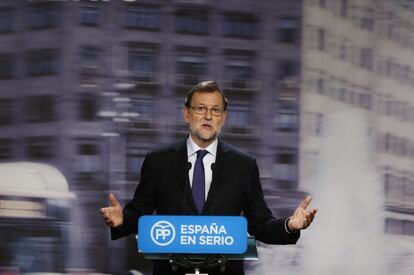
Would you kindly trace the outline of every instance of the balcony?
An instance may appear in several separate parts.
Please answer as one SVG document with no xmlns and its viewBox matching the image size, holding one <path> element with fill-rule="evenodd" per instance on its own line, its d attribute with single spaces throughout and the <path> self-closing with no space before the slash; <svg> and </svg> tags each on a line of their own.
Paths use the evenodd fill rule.
<svg viewBox="0 0 414 275">
<path fill-rule="evenodd" d="M 135 72 L 131 71 L 130 74 L 130 81 L 136 85 L 138 86 L 141 85 L 149 85 L 151 86 L 160 85 L 160 82 L 158 74 L 154 72 Z"/>
<path fill-rule="evenodd" d="M 177 5 L 194 6 L 213 6 L 213 1 L 211 0 L 175 0 L 175 2 Z"/>
<path fill-rule="evenodd" d="M 249 125 L 243 125 L 245 126 L 237 125 L 227 125 L 223 130 L 223 135 L 230 138 L 247 139 L 254 139 L 258 137 L 258 136 L 257 132 L 253 126 Z"/>
<path fill-rule="evenodd" d="M 157 131 L 158 129 L 158 124 L 152 119 L 136 119 L 136 120 L 128 122 L 126 126 L 127 131 L 130 132 L 150 132 Z"/>
<path fill-rule="evenodd" d="M 194 74 L 177 74 L 176 76 L 176 80 L 175 82 L 177 86 L 191 87 L 202 81 L 208 79 L 204 76 L 202 76 Z"/>
<path fill-rule="evenodd" d="M 223 82 L 223 88 L 226 89 L 230 89 L 243 91 L 247 91 L 258 90 L 258 83 L 259 82 L 248 79 L 230 79 L 232 80 L 227 80 Z"/>
<path fill-rule="evenodd" d="M 86 64 L 82 64 L 82 65 L 79 72 L 79 78 L 80 86 L 83 87 L 96 87 L 98 82 L 98 79 L 100 75 L 99 67 L 93 64 L 89 64 L 85 63 Z"/>
</svg>

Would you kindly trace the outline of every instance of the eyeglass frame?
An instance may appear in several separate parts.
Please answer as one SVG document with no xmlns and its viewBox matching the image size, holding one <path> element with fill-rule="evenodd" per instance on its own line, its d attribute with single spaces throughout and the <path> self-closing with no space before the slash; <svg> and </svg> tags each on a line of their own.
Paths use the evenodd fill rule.
<svg viewBox="0 0 414 275">
<path fill-rule="evenodd" d="M 226 110 L 219 108 L 215 107 L 209 108 L 206 106 L 202 105 L 196 106 L 191 106 L 191 105 L 186 107 L 193 109 L 196 114 L 203 115 L 208 114 L 206 113 L 210 110 L 212 115 L 216 117 L 219 117 L 223 115 L 226 111 Z M 202 111 L 203 110 L 205 111 Z"/>
</svg>

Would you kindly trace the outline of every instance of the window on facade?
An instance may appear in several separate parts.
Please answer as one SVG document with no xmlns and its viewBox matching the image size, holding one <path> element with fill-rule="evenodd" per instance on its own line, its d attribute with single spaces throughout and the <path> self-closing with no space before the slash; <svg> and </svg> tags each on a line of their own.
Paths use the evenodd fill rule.
<svg viewBox="0 0 414 275">
<path fill-rule="evenodd" d="M 385 136 L 385 140 L 386 144 L 385 145 L 386 151 L 392 154 L 396 155 L 400 155 L 402 156 L 406 154 L 406 140 L 402 138 L 395 136 L 394 136 L 390 134 L 386 134 Z"/>
<path fill-rule="evenodd" d="M 253 123 L 252 120 L 252 108 L 250 105 L 244 104 L 232 104 L 229 108 L 228 113 L 229 111 L 229 113 L 226 120 L 228 127 L 235 128 L 242 128 L 251 127 Z"/>
<path fill-rule="evenodd" d="M 278 25 L 277 37 L 277 41 L 283 43 L 298 43 L 299 39 L 300 25 L 299 19 L 295 18 L 286 17 L 279 20 Z"/>
<path fill-rule="evenodd" d="M 126 27 L 130 28 L 146 30 L 159 30 L 160 28 L 161 16 L 160 7 L 153 5 L 126 5 Z"/>
<path fill-rule="evenodd" d="M 319 7 L 324 8 L 326 8 L 326 0 L 318 0 L 318 3 Z"/>
<path fill-rule="evenodd" d="M 414 236 L 414 222 L 409 220 L 405 220 L 393 218 L 386 218 L 385 223 L 385 232 L 389 234 L 394 234 L 403 235 Z"/>
<path fill-rule="evenodd" d="M 391 218 L 386 218 L 385 221 L 385 232 L 389 234 L 397 234 L 401 235 L 403 232 L 402 220 Z"/>
<path fill-rule="evenodd" d="M 177 63 L 177 72 L 182 78 L 182 82 L 185 84 L 193 85 L 196 83 L 200 82 L 201 77 L 205 75 L 207 66 L 206 63 L 201 60 L 200 59 L 198 63 L 196 59 L 191 61 L 190 60 L 180 59 Z"/>
<path fill-rule="evenodd" d="M 411 197 L 411 199 L 414 195 L 414 180 L 409 178 L 407 175 L 404 187 L 404 193 L 407 197 Z"/>
<path fill-rule="evenodd" d="M 324 29 L 318 29 L 317 32 L 317 49 L 323 51 L 326 49 L 326 33 Z"/>
<path fill-rule="evenodd" d="M 357 94 L 353 89 L 352 85 L 351 87 L 348 87 L 347 90 L 348 94 L 347 92 L 346 102 L 347 102 L 352 105 L 355 105 L 359 103 L 358 101 Z"/>
<path fill-rule="evenodd" d="M 100 16 L 101 16 L 99 7 L 97 6 L 82 6 L 80 9 L 80 23 L 81 25 L 90 26 L 98 26 L 100 22 Z"/>
<path fill-rule="evenodd" d="M 373 10 L 367 9 L 362 11 L 363 13 L 363 14 L 360 20 L 360 24 L 361 28 L 372 31 L 374 28 L 374 14 Z"/>
<path fill-rule="evenodd" d="M 78 145 L 78 154 L 81 155 L 98 155 L 99 153 L 99 147 L 97 144 L 91 143 L 85 143 L 83 142 Z"/>
<path fill-rule="evenodd" d="M 100 148 L 97 140 L 91 139 L 79 139 L 77 146 L 77 160 L 75 166 L 76 171 L 84 173 L 83 176 L 89 177 L 91 172 L 97 172 L 100 167 Z"/>
<path fill-rule="evenodd" d="M 364 92 L 359 95 L 359 107 L 366 109 L 371 109 L 372 103 L 372 97 L 369 91 L 365 92 Z"/>
<path fill-rule="evenodd" d="M 98 65 L 97 63 L 99 58 L 100 52 L 100 51 L 97 47 L 93 46 L 82 46 L 80 49 L 80 54 L 81 62 L 84 64 L 91 64 Z"/>
<path fill-rule="evenodd" d="M 179 10 L 176 14 L 176 19 L 175 24 L 176 32 L 180 33 L 197 34 L 208 34 L 209 28 L 209 19 L 208 15 L 206 11 L 190 10 Z"/>
<path fill-rule="evenodd" d="M 131 179 L 138 176 L 140 172 L 145 156 L 146 155 L 148 150 L 144 148 L 128 148 L 127 152 L 126 169 L 129 178 Z"/>
<path fill-rule="evenodd" d="M 41 29 L 52 28 L 57 26 L 59 22 L 59 7 L 57 4 L 44 2 L 39 4 L 32 5 L 28 7 L 27 26 L 30 29 Z"/>
<path fill-rule="evenodd" d="M 402 69 L 401 80 L 406 81 L 410 80 L 411 70 L 410 66 L 402 66 Z"/>
<path fill-rule="evenodd" d="M 404 235 L 414 236 L 414 222 L 410 220 L 405 220 L 403 223 L 403 229 Z"/>
<path fill-rule="evenodd" d="M 308 127 L 309 131 L 310 131 L 311 135 L 317 136 L 321 136 L 323 129 L 324 119 L 324 115 L 320 113 L 312 113 L 308 115 L 306 123 L 310 125 L 308 125 L 304 127 Z"/>
<path fill-rule="evenodd" d="M 384 134 L 384 149 L 386 153 L 391 152 L 393 148 L 392 149 L 393 145 L 393 136 L 388 133 Z"/>
<path fill-rule="evenodd" d="M 387 17 L 386 18 L 386 25 L 387 23 L 386 30 L 386 37 L 389 39 L 393 39 L 393 38 L 395 34 L 395 30 L 394 21 L 395 21 L 394 17 L 395 17 L 392 12 L 389 12 Z"/>
<path fill-rule="evenodd" d="M 0 138 L 0 160 L 11 159 L 13 158 L 13 149 L 14 141 L 11 139 L 4 138 Z"/>
<path fill-rule="evenodd" d="M 340 16 L 345 18 L 348 17 L 348 10 L 349 6 L 348 8 L 349 3 L 348 2 L 350 1 L 346 0 L 340 0 Z"/>
<path fill-rule="evenodd" d="M 0 99 L 0 125 L 11 125 L 13 122 L 14 121 L 15 109 L 14 101 L 10 99 Z"/>
<path fill-rule="evenodd" d="M 283 59 L 278 61 L 278 78 L 281 79 L 288 77 L 297 76 L 298 74 L 298 69 L 299 69 L 298 65 L 296 61 L 287 59 Z"/>
<path fill-rule="evenodd" d="M 243 82 L 243 80 L 250 79 L 252 78 L 253 71 L 253 67 L 247 65 L 239 64 L 241 65 L 233 64 L 227 64 L 225 68 L 227 78 L 230 79 L 235 82 L 239 81 Z"/>
<path fill-rule="evenodd" d="M 142 120 L 151 120 L 154 118 L 155 112 L 155 107 L 154 100 L 151 98 L 138 97 L 132 99 L 132 107 L 131 111 L 134 113 L 138 114 L 137 119 Z"/>
<path fill-rule="evenodd" d="M 80 119 L 83 121 L 91 121 L 96 120 L 98 110 L 97 101 L 96 97 L 90 96 L 82 96 L 84 97 L 80 98 L 79 105 L 79 109 L 78 107 Z"/>
<path fill-rule="evenodd" d="M 56 105 L 55 98 L 51 95 L 42 95 L 38 96 L 30 96 L 26 98 L 25 105 L 25 121 L 27 122 L 34 123 L 51 122 L 56 120 L 56 108 L 55 103 Z"/>
<path fill-rule="evenodd" d="M 360 60 L 360 67 L 368 70 L 372 70 L 373 64 L 373 52 L 371 48 L 363 48 L 361 49 Z"/>
<path fill-rule="evenodd" d="M 39 136 L 35 137 L 30 137 L 25 139 L 25 153 L 27 158 L 33 160 L 48 160 L 52 159 L 55 155 L 57 149 L 56 146 L 56 140 L 54 137 L 48 136 Z"/>
<path fill-rule="evenodd" d="M 14 71 L 15 57 L 13 54 L 7 53 L 2 53 L 4 54 L 0 54 L 0 79 L 9 79 L 14 77 Z"/>
<path fill-rule="evenodd" d="M 332 76 L 331 75 L 327 81 L 326 94 L 331 96 L 334 97 L 338 97 L 337 93 L 338 87 L 338 78 Z"/>
<path fill-rule="evenodd" d="M 59 72 L 59 59 L 58 52 L 53 49 L 41 49 L 39 50 L 32 50 L 27 53 L 27 74 L 30 76 L 37 76 L 54 75 Z"/>
<path fill-rule="evenodd" d="M 296 159 L 295 152 L 291 151 L 289 151 L 281 150 L 280 152 L 275 155 L 274 166 L 274 175 L 277 179 L 279 181 L 283 181 L 288 184 L 291 183 L 297 179 L 297 174 Z"/>
<path fill-rule="evenodd" d="M 156 46 L 141 47 L 130 47 L 128 50 L 128 67 L 129 71 L 138 74 L 146 75 L 155 73 L 157 69 L 157 53 Z"/>
<path fill-rule="evenodd" d="M 335 89 L 336 93 L 335 97 L 340 101 L 345 101 L 346 96 L 346 92 L 347 92 L 346 88 L 342 87 L 337 87 L 337 89 Z"/>
<path fill-rule="evenodd" d="M 224 31 L 224 35 L 230 37 L 241 38 L 245 38 L 249 39 L 257 37 L 258 26 L 257 28 L 258 23 L 256 18 L 253 14 L 239 13 L 233 13 L 229 14 L 226 14 L 224 18 L 224 25 L 223 23 Z"/>
<path fill-rule="evenodd" d="M 277 163 L 284 164 L 294 164 L 296 159 L 294 154 L 290 153 L 279 153 L 277 156 Z"/>
<path fill-rule="evenodd" d="M 11 8 L 4 8 L 0 9 L 0 33 L 4 33 L 11 32 L 14 30 L 14 10 Z"/>
<path fill-rule="evenodd" d="M 206 76 L 207 72 L 207 49 L 199 47 L 179 47 L 178 50 L 177 66 L 176 70 L 179 78 L 179 82 L 183 84 L 190 85 L 194 85 L 202 80 L 202 78 Z"/>
<path fill-rule="evenodd" d="M 386 71 L 386 76 L 391 77 L 392 77 L 394 73 L 394 69 L 395 65 L 394 61 L 393 61 L 389 59 L 387 59 L 386 62 L 386 68 L 385 73 Z"/>
<path fill-rule="evenodd" d="M 250 84 L 249 82 L 254 79 L 254 53 L 250 51 L 227 50 L 225 52 L 226 58 L 224 71 L 225 73 L 225 77 L 229 82 L 230 86 L 234 88 L 248 88 Z"/>
<path fill-rule="evenodd" d="M 93 46 L 86 45 L 81 47 L 79 52 L 80 58 L 80 63 L 79 61 L 80 69 L 80 75 L 79 75 L 81 86 L 97 86 L 97 77 L 99 74 L 100 69 L 101 71 L 101 66 L 99 58 L 101 53 L 97 47 Z"/>
<path fill-rule="evenodd" d="M 316 82 L 316 88 L 318 93 L 323 94 L 325 90 L 325 80 L 322 78 L 318 78 Z"/>
<path fill-rule="evenodd" d="M 345 40 L 341 41 L 341 43 L 339 47 L 339 58 L 342 60 L 346 60 L 347 58 L 347 42 L 348 41 Z"/>
<path fill-rule="evenodd" d="M 279 131 L 285 131 L 287 132 L 292 131 L 296 131 L 298 128 L 298 116 L 297 111 L 293 109 L 279 108 L 276 115 L 274 119 L 276 128 Z"/>
</svg>

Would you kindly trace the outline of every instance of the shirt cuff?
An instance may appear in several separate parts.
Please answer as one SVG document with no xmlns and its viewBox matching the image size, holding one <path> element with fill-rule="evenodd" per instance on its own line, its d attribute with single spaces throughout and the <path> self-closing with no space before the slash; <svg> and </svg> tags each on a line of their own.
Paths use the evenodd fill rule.
<svg viewBox="0 0 414 275">
<path fill-rule="evenodd" d="M 288 223 L 291 217 L 291 216 L 287 218 L 286 217 L 284 225 L 285 226 L 285 230 L 288 234 L 292 234 L 297 232 L 295 231 L 293 231 L 289 228 Z"/>
</svg>

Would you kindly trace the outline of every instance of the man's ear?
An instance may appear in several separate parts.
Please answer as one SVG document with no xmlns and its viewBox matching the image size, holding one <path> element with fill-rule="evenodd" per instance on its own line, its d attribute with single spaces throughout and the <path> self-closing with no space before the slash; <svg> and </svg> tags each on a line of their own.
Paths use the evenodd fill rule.
<svg viewBox="0 0 414 275">
<path fill-rule="evenodd" d="M 190 115 L 189 108 L 185 107 L 183 109 L 183 117 L 184 121 L 188 124 L 190 120 Z"/>
<path fill-rule="evenodd" d="M 227 112 L 226 110 L 223 114 L 223 126 L 225 124 L 227 117 Z"/>
</svg>

